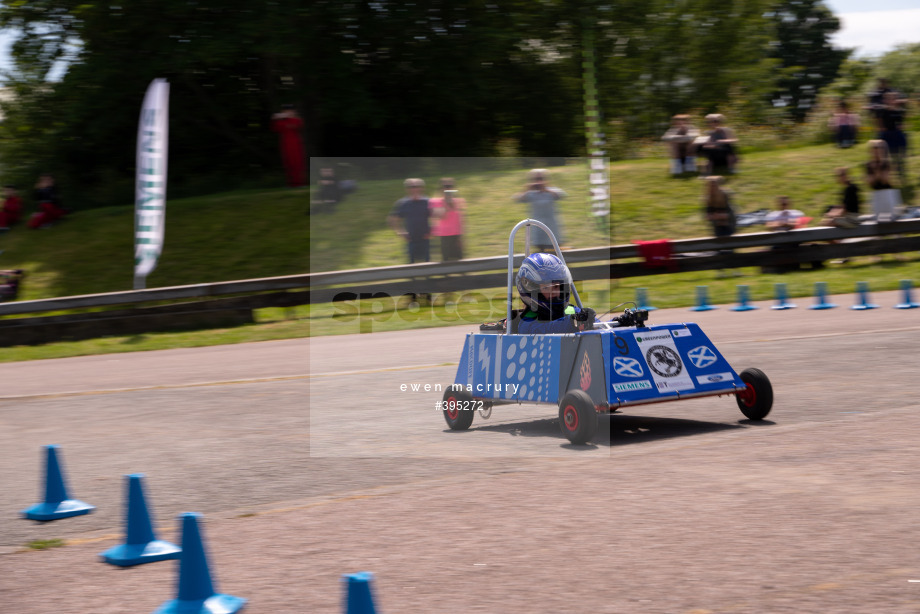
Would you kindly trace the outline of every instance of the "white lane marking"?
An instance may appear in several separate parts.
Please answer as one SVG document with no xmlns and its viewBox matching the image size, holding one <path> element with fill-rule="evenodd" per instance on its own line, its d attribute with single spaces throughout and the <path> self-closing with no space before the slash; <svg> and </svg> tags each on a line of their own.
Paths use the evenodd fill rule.
<svg viewBox="0 0 920 614">
<path fill-rule="evenodd" d="M 309 379 L 320 377 L 333 377 L 351 375 L 371 374 L 376 373 L 435 368 L 442 367 L 454 367 L 458 366 L 459 362 L 446 362 L 444 363 L 400 366 L 394 367 L 384 367 L 372 369 L 316 373 L 308 374 L 304 376 L 299 376 Z"/>
<path fill-rule="evenodd" d="M 313 376 L 307 375 L 284 376 L 207 381 L 184 383 L 142 386 L 121 388 L 68 391 L 0 396 L 0 401 L 39 398 L 51 398 L 71 396 L 80 396 L 102 394 L 109 394 L 140 391 L 163 390 L 212 386 L 257 383 L 262 383 L 308 379 Z"/>
</svg>

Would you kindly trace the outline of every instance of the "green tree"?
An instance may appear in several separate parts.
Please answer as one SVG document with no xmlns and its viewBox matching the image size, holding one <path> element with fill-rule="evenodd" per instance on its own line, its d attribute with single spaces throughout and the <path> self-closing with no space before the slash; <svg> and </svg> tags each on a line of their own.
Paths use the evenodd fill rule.
<svg viewBox="0 0 920 614">
<path fill-rule="evenodd" d="M 269 117 L 281 101 L 305 106 L 306 47 L 301 35 L 307 19 L 307 8 L 298 0 L 275 0 L 259 4 L 235 0 L 220 3 L 142 0 L 116 4 L 67 0 L 31 0 L 27 2 L 6 2 L 0 9 L 0 26 L 21 32 L 12 50 L 17 69 L 6 77 L 18 96 L 4 105 L 3 145 L 0 154 L 6 167 L 15 169 L 22 182 L 44 169 L 59 174 L 71 203 L 88 206 L 130 202 L 133 198 L 134 149 L 138 110 L 148 82 L 159 76 L 171 82 L 170 194 L 179 195 L 235 186 L 243 178 L 279 172 L 274 137 L 268 128 Z M 59 83 L 46 80 L 55 61 L 68 58 L 68 69 Z"/>
<path fill-rule="evenodd" d="M 920 43 L 900 45 L 893 50 L 883 55 L 877 62 L 874 77 L 887 79 L 891 87 L 912 100 L 917 100 L 920 95 Z M 905 130 L 920 130 L 920 115 L 916 111 L 916 105 L 908 112 Z"/>
<path fill-rule="evenodd" d="M 823 93 L 827 93 L 842 99 L 847 99 L 854 96 L 863 94 L 870 87 L 871 79 L 877 63 L 875 59 L 859 58 L 850 58 L 844 61 L 834 82 L 824 88 Z"/>
<path fill-rule="evenodd" d="M 780 0 L 767 15 L 774 25 L 776 38 L 772 43 L 771 56 L 781 61 L 781 73 L 774 95 L 774 103 L 785 107 L 796 121 L 802 121 L 814 103 L 821 89 L 835 79 L 842 63 L 850 55 L 850 51 L 833 47 L 831 37 L 840 27 L 840 22 L 821 0 Z"/>
<path fill-rule="evenodd" d="M 900 45 L 893 50 L 883 55 L 877 62 L 875 76 L 887 79 L 891 87 L 906 95 L 913 96 L 920 94 L 920 42 L 916 43 Z"/>
<path fill-rule="evenodd" d="M 773 0 L 483 0 L 348 1 L 336 0 L 225 0 L 137 0 L 116 4 L 80 0 L 16 0 L 0 4 L 0 26 L 22 33 L 14 48 L 17 69 L 8 79 L 17 96 L 5 104 L 0 151 L 5 166 L 27 179 L 43 169 L 60 174 L 65 187 L 87 206 L 131 201 L 133 190 L 134 144 L 138 109 L 145 87 L 156 76 L 171 82 L 170 194 L 175 196 L 226 188 L 270 174 L 280 175 L 275 138 L 268 128 L 269 115 L 283 102 L 296 103 L 305 118 L 308 154 L 315 156 L 479 156 L 512 149 L 525 156 L 563 156 L 584 153 L 581 48 L 586 27 L 594 31 L 602 119 L 623 127 L 624 137 L 657 136 L 671 113 L 731 110 L 730 122 L 761 121 L 768 115 L 778 59 L 769 52 L 775 23 L 765 16 Z M 70 65 L 60 82 L 49 82 L 52 66 L 64 57 Z"/>
<path fill-rule="evenodd" d="M 567 154 L 573 146 L 571 106 L 578 103 L 578 92 L 561 66 L 552 34 L 552 21 L 547 16 L 558 3 L 517 1 L 498 3 L 476 1 L 422 0 L 409 4 L 386 0 L 370 3 L 317 2 L 311 33 L 317 51 L 313 71 L 316 95 L 313 111 L 320 150 L 335 155 L 486 155 L 494 151 L 495 142 L 501 137 L 517 139 L 524 154 L 553 149 Z"/>
</svg>

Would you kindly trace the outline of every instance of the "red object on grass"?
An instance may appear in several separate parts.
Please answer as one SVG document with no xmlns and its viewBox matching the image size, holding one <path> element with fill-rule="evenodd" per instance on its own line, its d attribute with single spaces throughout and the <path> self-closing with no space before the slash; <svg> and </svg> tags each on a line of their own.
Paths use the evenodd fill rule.
<svg viewBox="0 0 920 614">
<path fill-rule="evenodd" d="M 645 266 L 649 268 L 654 268 L 663 267 L 673 271 L 677 268 L 671 256 L 671 250 L 670 241 L 666 239 L 649 241 L 635 241 L 638 247 L 639 254 L 643 257 Z"/>
</svg>

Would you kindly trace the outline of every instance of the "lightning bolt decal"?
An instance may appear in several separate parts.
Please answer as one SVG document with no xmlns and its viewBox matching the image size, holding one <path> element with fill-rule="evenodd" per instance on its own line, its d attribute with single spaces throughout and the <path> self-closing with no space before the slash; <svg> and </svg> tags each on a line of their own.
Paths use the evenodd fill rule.
<svg viewBox="0 0 920 614">
<path fill-rule="evenodd" d="M 487 346 L 484 340 L 480 340 L 478 360 L 484 372 L 487 373 L 489 372 L 489 366 L 491 361 Z"/>
</svg>

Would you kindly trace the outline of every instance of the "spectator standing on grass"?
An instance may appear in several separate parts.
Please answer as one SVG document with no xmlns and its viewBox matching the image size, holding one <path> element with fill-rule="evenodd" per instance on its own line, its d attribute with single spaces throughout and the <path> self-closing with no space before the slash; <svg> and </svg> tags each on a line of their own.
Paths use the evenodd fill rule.
<svg viewBox="0 0 920 614">
<path fill-rule="evenodd" d="M 841 228 L 853 228 L 858 226 L 861 200 L 858 186 L 849 179 L 849 170 L 845 167 L 838 167 L 835 172 L 837 182 L 844 186 L 842 191 L 840 204 L 835 205 L 828 209 L 822 222 L 823 225 L 829 225 Z"/>
<path fill-rule="evenodd" d="M 838 109 L 829 119 L 828 125 L 832 132 L 836 143 L 839 148 L 848 148 L 855 144 L 860 122 L 858 113 L 850 113 L 848 104 L 844 100 L 838 104 Z"/>
<path fill-rule="evenodd" d="M 879 129 L 878 138 L 882 140 L 887 144 L 890 157 L 898 173 L 902 186 L 905 185 L 906 173 L 907 136 L 903 129 L 903 124 L 906 114 L 906 99 L 900 97 L 895 91 L 889 90 L 884 93 L 877 114 Z"/>
<path fill-rule="evenodd" d="M 876 87 L 868 96 L 868 103 L 865 108 L 871 112 L 877 118 L 883 104 L 883 99 L 885 94 L 892 91 L 888 84 L 887 78 L 879 78 Z"/>
<path fill-rule="evenodd" d="M 704 214 L 706 219 L 710 224 L 716 238 L 730 237 L 736 231 L 737 223 L 736 214 L 732 202 L 732 193 L 721 186 L 725 179 L 720 176 L 709 176 L 704 178 Z M 732 253 L 731 249 L 722 249 L 717 252 L 724 256 Z M 719 270 L 717 277 L 723 277 L 728 274 L 723 270 Z"/>
<path fill-rule="evenodd" d="M 556 201 L 566 197 L 566 193 L 558 187 L 548 186 L 548 172 L 544 169 L 533 169 L 528 176 L 529 181 L 524 191 L 518 193 L 513 196 L 514 201 L 530 204 L 530 218 L 540 221 L 548 227 L 552 232 L 560 246 L 564 243 L 561 225 L 557 217 L 556 206 Z M 531 237 L 534 251 L 554 251 L 553 243 L 543 230 L 538 228 L 533 228 Z"/>
<path fill-rule="evenodd" d="M 407 195 L 396 202 L 388 216 L 388 223 L 397 235 L 404 239 L 407 245 L 409 263 L 430 261 L 430 226 L 429 221 L 431 214 L 429 207 L 429 200 L 424 193 L 425 182 L 419 178 L 410 178 L 405 180 L 404 185 Z"/>
<path fill-rule="evenodd" d="M 435 222 L 432 228 L 432 236 L 438 236 L 441 240 L 441 252 L 443 261 L 461 260 L 463 256 L 462 240 L 463 230 L 463 213 L 466 207 L 465 200 L 457 195 L 457 191 L 454 180 L 450 178 L 441 178 L 442 197 L 437 197 L 429 199 L 429 207 L 431 215 Z"/>
<path fill-rule="evenodd" d="M 674 176 L 680 175 L 685 172 L 696 172 L 696 165 L 695 161 L 696 151 L 695 141 L 701 136 L 699 130 L 691 124 L 689 115 L 680 114 L 672 116 L 672 124 L 661 139 L 668 144 L 671 161 L 670 173 Z"/>
<path fill-rule="evenodd" d="M 731 192 L 722 187 L 725 178 L 718 176 L 709 176 L 705 178 L 704 199 L 704 210 L 705 218 L 710 223 L 715 237 L 724 237 L 731 236 L 736 231 L 736 217 L 733 205 Z"/>
<path fill-rule="evenodd" d="M 16 223 L 20 220 L 22 212 L 22 200 L 17 191 L 16 187 L 12 185 L 6 185 L 4 188 L 4 200 L 0 206 L 0 230 L 9 230 L 10 226 Z"/>
<path fill-rule="evenodd" d="M 280 111 L 274 114 L 271 119 L 271 129 L 278 134 L 280 151 L 289 187 L 302 187 L 306 185 L 306 156 L 302 133 L 304 123 L 291 104 L 284 104 Z"/>
</svg>

